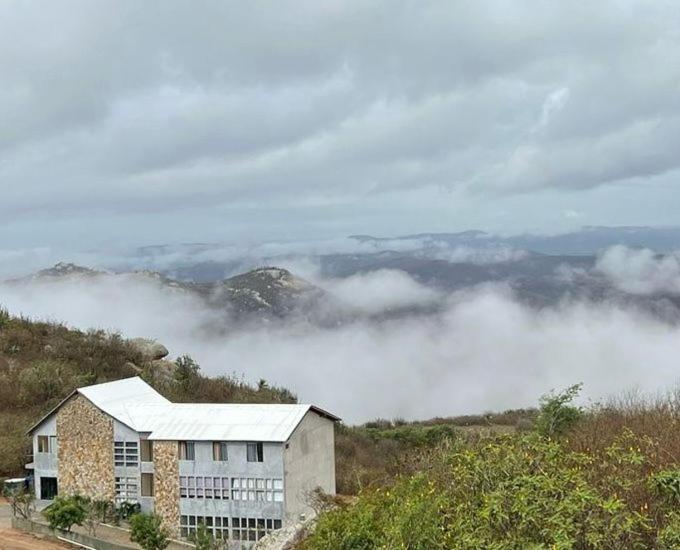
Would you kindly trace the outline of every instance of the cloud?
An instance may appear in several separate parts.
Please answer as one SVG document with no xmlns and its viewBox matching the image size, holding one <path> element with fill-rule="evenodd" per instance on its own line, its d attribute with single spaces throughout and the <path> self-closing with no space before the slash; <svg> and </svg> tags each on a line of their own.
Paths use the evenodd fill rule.
<svg viewBox="0 0 680 550">
<path fill-rule="evenodd" d="M 538 310 L 519 304 L 505 288 L 486 287 L 452 296 L 442 314 L 377 321 L 361 320 L 338 326 L 321 328 L 295 321 L 265 326 L 248 325 L 216 337 L 205 328 L 222 321 L 222 313 L 206 310 L 201 303 L 181 293 L 171 292 L 139 277 L 107 278 L 98 280 L 24 286 L 0 286 L 1 300 L 15 313 L 65 321 L 80 328 L 99 327 L 119 330 L 126 336 L 158 337 L 174 354 L 191 353 L 209 375 L 241 373 L 251 382 L 263 378 L 297 392 L 303 402 L 314 402 L 341 415 L 347 422 L 360 422 L 376 417 L 426 418 L 534 405 L 543 392 L 584 381 L 586 397 L 597 399 L 635 386 L 651 392 L 677 382 L 677 358 L 680 351 L 680 328 L 623 308 L 585 303 L 565 303 L 557 307 Z M 416 287 L 391 273 L 380 275 L 383 281 L 391 280 L 395 290 Z M 362 288 L 356 298 L 371 300 L 371 295 Z"/>
<path fill-rule="evenodd" d="M 646 295 L 661 293 L 680 294 L 680 253 L 659 254 L 649 249 L 634 249 L 621 245 L 609 248 L 599 256 L 596 265 L 596 270 L 603 274 L 619 289 L 633 294 Z"/>
<path fill-rule="evenodd" d="M 315 281 L 323 288 L 329 292 L 340 301 L 340 305 L 350 311 L 368 314 L 376 314 L 403 309 L 433 306 L 443 299 L 442 294 L 418 283 L 403 271 L 385 269 L 381 269 L 367 273 L 362 273 L 341 279 L 330 279 Z"/>
<path fill-rule="evenodd" d="M 225 224 L 212 231 L 213 238 L 230 225 L 245 223 L 250 233 L 274 232 L 272 217 L 311 221 L 322 206 L 334 217 L 357 217 L 369 228 L 389 203 L 390 223 L 411 211 L 411 224 L 423 223 L 422 213 L 447 206 L 438 222 L 451 223 L 451 210 L 481 199 L 487 220 L 498 219 L 493 196 L 551 190 L 579 190 L 666 174 L 680 168 L 674 146 L 680 136 L 677 83 L 680 72 L 680 50 L 674 6 L 665 3 L 615 2 L 529 7 L 521 2 L 464 3 L 372 2 L 284 2 L 279 11 L 257 2 L 239 4 L 208 1 L 196 5 L 172 0 L 159 5 L 71 0 L 59 7 L 38 2 L 6 3 L 0 8 L 0 66 L 3 76 L 0 104 L 1 223 L 15 228 L 31 219 L 73 236 L 84 223 L 97 227 L 96 236 L 117 239 L 130 226 L 130 238 L 176 230 L 177 217 Z M 185 231 L 196 235 L 201 224 L 187 221 Z M 45 233 L 32 237 L 40 243 L 51 237 Z M 528 203 L 526 215 L 536 215 Z"/>
</svg>

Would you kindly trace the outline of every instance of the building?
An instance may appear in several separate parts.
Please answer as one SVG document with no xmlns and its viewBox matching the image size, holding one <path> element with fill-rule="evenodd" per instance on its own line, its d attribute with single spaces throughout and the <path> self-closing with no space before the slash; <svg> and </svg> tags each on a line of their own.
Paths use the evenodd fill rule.
<svg viewBox="0 0 680 550">
<path fill-rule="evenodd" d="M 34 460 L 28 467 L 34 469 L 34 487 L 39 504 L 44 505 L 58 494 L 78 494 L 101 500 L 139 502 L 143 511 L 158 513 L 174 536 L 187 537 L 202 522 L 218 537 L 239 541 L 259 540 L 266 532 L 313 513 L 309 505 L 309 495 L 317 486 L 330 495 L 335 493 L 334 425 L 337 417 L 314 406 L 295 404 L 189 404 L 169 402 L 138 377 L 78 388 L 31 428 Z"/>
</svg>

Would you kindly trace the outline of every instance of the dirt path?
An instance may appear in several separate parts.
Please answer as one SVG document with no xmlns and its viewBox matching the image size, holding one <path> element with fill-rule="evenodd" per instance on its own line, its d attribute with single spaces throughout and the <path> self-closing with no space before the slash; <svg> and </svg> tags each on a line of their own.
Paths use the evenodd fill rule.
<svg viewBox="0 0 680 550">
<path fill-rule="evenodd" d="M 38 538 L 26 533 L 8 528 L 0 528 L 0 550 L 62 550 L 73 547 L 60 544 Z"/>
</svg>

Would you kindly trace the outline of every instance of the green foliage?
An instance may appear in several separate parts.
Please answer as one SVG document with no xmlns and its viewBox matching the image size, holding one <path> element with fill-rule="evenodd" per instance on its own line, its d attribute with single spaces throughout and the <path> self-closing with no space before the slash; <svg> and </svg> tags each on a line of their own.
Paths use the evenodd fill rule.
<svg viewBox="0 0 680 550">
<path fill-rule="evenodd" d="M 376 548 L 406 548 L 416 550 L 426 550 L 441 547 L 442 539 L 443 517 L 441 513 L 446 503 L 446 498 L 435 491 L 434 484 L 421 474 L 411 478 L 403 480 L 392 488 L 365 493 L 354 507 L 348 508 L 336 508 L 323 515 L 313 535 L 304 543 L 304 548 L 336 548 L 340 550 L 368 550 Z"/>
<path fill-rule="evenodd" d="M 43 514 L 48 521 L 52 529 L 58 529 L 66 532 L 70 531 L 73 525 L 82 525 L 86 518 L 87 514 L 87 501 L 78 495 L 67 497 L 56 497 L 53 503 L 44 510 Z"/>
<path fill-rule="evenodd" d="M 189 392 L 196 383 L 199 377 L 200 367 L 189 355 L 182 355 L 176 359 L 175 364 L 176 366 L 174 376 L 175 381 L 180 388 L 185 392 Z"/>
<path fill-rule="evenodd" d="M 534 434 L 495 437 L 474 443 L 455 441 L 431 456 L 421 473 L 399 479 L 392 488 L 363 492 L 355 505 L 335 509 L 321 515 L 316 530 L 304 544 L 305 550 L 328 548 L 354 549 L 393 548 L 435 549 L 464 548 L 648 548 L 652 534 L 651 517 L 647 512 L 635 509 L 626 502 L 628 492 L 645 490 L 644 460 L 640 460 L 636 449 L 624 448 L 625 438 L 605 456 L 595 457 L 569 450 L 562 442 L 547 439 Z M 623 472 L 628 479 L 623 484 L 619 478 Z"/>
<path fill-rule="evenodd" d="M 0 329 L 8 325 L 10 321 L 10 317 L 9 312 L 5 309 L 1 307 L 0 308 Z"/>
<path fill-rule="evenodd" d="M 553 437 L 562 435 L 568 430 L 583 416 L 583 409 L 569 404 L 578 396 L 583 384 L 576 384 L 557 394 L 553 393 L 542 396 L 539 403 L 539 413 L 535 425 L 537 432 L 542 435 L 548 437 Z"/>
<path fill-rule="evenodd" d="M 141 507 L 139 503 L 135 502 L 124 501 L 117 505 L 116 512 L 117 518 L 120 520 L 128 520 L 133 516 L 141 512 Z"/>
<path fill-rule="evenodd" d="M 386 429 L 374 428 L 366 428 L 366 433 L 371 437 L 375 439 L 383 439 L 396 441 L 412 447 L 430 447 L 440 443 L 445 440 L 456 436 L 455 427 L 448 425 L 432 425 L 432 426 L 413 424 L 405 424 Z"/>
<path fill-rule="evenodd" d="M 169 538 L 167 530 L 163 527 L 161 517 L 155 514 L 147 514 L 139 513 L 134 515 L 130 519 L 131 533 L 130 540 L 137 543 L 145 550 L 161 550 L 165 548 L 169 545 Z"/>
<path fill-rule="evenodd" d="M 673 470 L 664 470 L 650 476 L 649 484 L 651 489 L 658 495 L 671 504 L 680 505 L 680 469 L 675 469 Z"/>
<path fill-rule="evenodd" d="M 201 523 L 194 534 L 189 538 L 197 550 L 219 550 L 225 547 L 222 542 L 215 539 L 210 531 L 205 525 Z"/>
<path fill-rule="evenodd" d="M 665 526 L 660 530 L 656 540 L 658 550 L 677 550 L 680 546 L 680 513 L 674 512 L 669 513 L 665 519 Z"/>
</svg>

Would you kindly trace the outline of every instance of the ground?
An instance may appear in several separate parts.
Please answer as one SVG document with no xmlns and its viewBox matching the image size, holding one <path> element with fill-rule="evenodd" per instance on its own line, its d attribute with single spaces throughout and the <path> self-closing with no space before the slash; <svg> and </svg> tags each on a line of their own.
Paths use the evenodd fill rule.
<svg viewBox="0 0 680 550">
<path fill-rule="evenodd" d="M 11 529 L 10 523 L 11 512 L 9 506 L 4 499 L 0 499 L 0 550 L 63 550 L 70 547 L 37 538 L 33 536 L 17 530 Z"/>
</svg>

